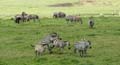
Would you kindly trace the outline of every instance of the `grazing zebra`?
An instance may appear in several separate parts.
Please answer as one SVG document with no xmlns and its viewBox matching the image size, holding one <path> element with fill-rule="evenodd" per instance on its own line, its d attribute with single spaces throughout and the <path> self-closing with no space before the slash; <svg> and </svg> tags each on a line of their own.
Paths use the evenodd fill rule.
<svg viewBox="0 0 120 65">
<path fill-rule="evenodd" d="M 29 20 L 33 20 L 35 22 L 36 21 L 40 21 L 39 16 L 35 14 L 31 14 L 29 15 L 28 16 Z"/>
<path fill-rule="evenodd" d="M 37 45 L 32 45 L 30 46 L 34 47 L 35 52 L 36 56 L 42 55 L 43 53 L 44 51 L 45 53 L 46 45 L 42 44 L 35 44 Z"/>
<path fill-rule="evenodd" d="M 67 17 L 65 18 L 68 23 L 69 21 L 72 22 L 80 22 L 80 24 L 83 24 L 82 18 L 80 16 L 68 15 L 69 16 L 65 16 Z"/>
<path fill-rule="evenodd" d="M 54 47 L 58 48 L 62 51 L 60 52 L 63 52 L 64 47 L 68 47 L 69 50 L 70 48 L 70 42 L 66 41 L 64 41 L 60 38 L 55 40 L 54 39 L 53 46 Z"/>
<path fill-rule="evenodd" d="M 79 52 L 81 57 L 86 56 L 87 56 L 87 52 L 88 48 L 91 48 L 91 43 L 88 39 L 88 41 L 84 40 L 77 42 L 74 44 L 74 50 L 75 54 L 77 52 Z"/>
<path fill-rule="evenodd" d="M 18 24 L 21 22 L 25 22 L 30 20 L 29 19 L 27 15 L 23 17 L 22 15 L 18 14 L 17 14 L 14 19 L 15 19 L 15 23 L 19 23 Z"/>
<path fill-rule="evenodd" d="M 63 12 L 56 12 L 54 13 L 53 14 L 53 18 L 62 18 L 66 17 L 66 14 Z"/>
<path fill-rule="evenodd" d="M 15 17 L 15 23 L 18 23 L 19 24 L 23 17 L 19 14 L 18 13 Z"/>
</svg>

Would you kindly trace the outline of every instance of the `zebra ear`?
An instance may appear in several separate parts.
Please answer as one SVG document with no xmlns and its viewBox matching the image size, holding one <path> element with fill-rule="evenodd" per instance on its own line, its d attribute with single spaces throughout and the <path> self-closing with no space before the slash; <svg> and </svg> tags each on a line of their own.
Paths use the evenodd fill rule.
<svg viewBox="0 0 120 65">
<path fill-rule="evenodd" d="M 88 40 L 88 42 L 91 46 L 91 41 Z"/>
</svg>

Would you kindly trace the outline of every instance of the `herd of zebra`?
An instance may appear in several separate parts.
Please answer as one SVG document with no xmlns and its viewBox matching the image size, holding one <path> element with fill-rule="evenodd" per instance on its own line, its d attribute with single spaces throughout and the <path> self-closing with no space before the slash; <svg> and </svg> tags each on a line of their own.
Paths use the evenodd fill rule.
<svg viewBox="0 0 120 65">
<path fill-rule="evenodd" d="M 40 20 L 38 15 L 34 14 L 28 14 L 24 12 L 23 12 L 20 14 L 15 15 L 14 20 L 15 18 L 15 23 L 19 23 L 18 24 L 21 22 L 26 22 L 31 20 L 36 21 L 36 20 L 39 21 Z"/>
<path fill-rule="evenodd" d="M 28 14 L 24 12 L 23 12 L 20 14 L 15 15 L 14 20 L 15 18 L 15 23 L 19 23 L 18 24 L 21 22 L 26 22 L 31 20 L 36 21 L 40 21 L 40 17 L 38 15 L 34 14 Z M 53 18 L 66 18 L 64 19 L 68 22 L 80 22 L 78 23 L 83 24 L 82 18 L 78 15 L 67 15 L 63 12 L 56 12 L 54 13 L 53 14 Z M 90 17 L 89 18 L 88 24 L 90 28 L 93 28 L 94 24 L 94 21 L 92 16 Z"/>
<path fill-rule="evenodd" d="M 71 45 L 69 41 L 66 41 L 61 38 L 58 34 L 54 32 L 55 33 L 52 33 L 48 35 L 37 43 L 36 45 L 32 45 L 30 46 L 34 47 L 36 56 L 43 54 L 43 53 L 47 48 L 50 54 L 51 52 L 52 54 L 52 49 L 57 48 L 59 48 L 62 53 L 64 51 L 64 47 L 68 47 L 69 51 L 70 50 L 72 46 Z M 87 51 L 90 47 L 91 49 L 91 41 L 84 39 L 83 39 L 79 41 L 74 43 L 74 48 L 73 46 L 74 50 L 74 53 L 78 52 L 79 53 L 81 57 L 87 56 Z M 21 22 L 26 22 L 31 20 L 36 21 L 40 21 L 40 17 L 38 15 L 34 14 L 28 14 L 24 12 L 20 13 L 22 14 L 17 14 L 14 19 L 16 21 L 14 22 L 19 24 Z M 66 18 L 64 19 L 68 22 L 80 22 L 78 23 L 83 24 L 82 18 L 80 16 L 70 15 L 65 16 L 67 15 L 63 12 L 55 12 L 57 13 L 53 13 L 53 18 Z M 89 17 L 89 19 L 88 23 L 90 28 L 93 28 L 94 24 L 94 22 L 93 17 Z"/>
<path fill-rule="evenodd" d="M 34 47 L 36 56 L 43 55 L 43 54 L 47 48 L 48 52 L 49 50 L 49 54 L 50 53 L 54 52 L 52 50 L 55 48 L 59 48 L 61 52 L 63 52 L 65 47 L 67 47 L 70 51 L 71 47 L 73 48 L 74 48 L 74 53 L 76 53 L 76 52 L 80 54 L 81 57 L 86 57 L 87 55 L 87 51 L 90 47 L 91 49 L 91 41 L 83 39 L 77 42 L 75 42 L 73 47 L 72 47 L 69 41 L 66 41 L 61 38 L 58 34 L 54 32 L 55 33 L 52 33 L 48 35 L 37 43 L 36 45 L 32 45 L 30 46 Z"/>
</svg>

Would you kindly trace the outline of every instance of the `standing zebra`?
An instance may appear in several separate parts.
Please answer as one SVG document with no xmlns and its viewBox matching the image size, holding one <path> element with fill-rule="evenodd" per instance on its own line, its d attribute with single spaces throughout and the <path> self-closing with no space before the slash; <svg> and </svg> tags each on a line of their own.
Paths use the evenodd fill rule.
<svg viewBox="0 0 120 65">
<path fill-rule="evenodd" d="M 82 18 L 80 16 L 72 15 L 67 15 L 69 16 L 65 16 L 67 17 L 65 18 L 68 23 L 69 21 L 72 22 L 80 22 L 80 24 L 83 24 Z"/>
<path fill-rule="evenodd" d="M 65 18 L 66 16 L 67 15 L 63 12 L 56 12 L 54 13 L 53 14 L 53 18 Z"/>
<path fill-rule="evenodd" d="M 94 22 L 93 17 L 90 17 L 88 22 L 89 28 L 93 28 L 94 24 Z"/>
<path fill-rule="evenodd" d="M 26 12 L 22 12 L 21 14 L 23 22 L 24 22 L 28 21 L 28 14 Z"/>
<path fill-rule="evenodd" d="M 69 50 L 70 48 L 70 42 L 66 41 L 64 41 L 60 38 L 59 38 L 55 40 L 54 39 L 53 46 L 54 47 L 59 48 L 62 53 L 64 48 L 64 47 L 68 47 Z"/>
<path fill-rule="evenodd" d="M 30 46 L 34 47 L 36 57 L 37 56 L 39 56 L 40 54 L 40 57 L 43 53 L 43 51 L 44 53 L 46 49 L 46 45 L 40 44 L 35 44 L 37 45 L 32 45 Z"/>
<path fill-rule="evenodd" d="M 40 19 L 38 15 L 34 14 L 29 14 L 28 16 L 29 20 L 33 20 L 35 22 L 36 21 L 40 21 Z"/>
<path fill-rule="evenodd" d="M 49 53 L 52 53 L 53 41 L 59 38 L 59 35 L 56 33 L 52 33 L 48 35 L 41 40 L 40 41 L 38 44 L 40 44 L 47 45 L 47 46 Z"/>
<path fill-rule="evenodd" d="M 74 45 L 74 50 L 75 54 L 77 52 L 79 52 L 81 57 L 86 56 L 87 55 L 87 51 L 90 47 L 91 49 L 91 43 L 88 39 L 87 41 L 85 40 L 81 40 L 83 41 L 76 42 Z"/>
<path fill-rule="evenodd" d="M 15 15 L 14 20 L 15 18 L 15 23 L 16 23 L 20 24 L 18 23 L 23 22 L 29 21 L 28 14 L 27 14 L 24 12 L 23 12 L 20 14 Z"/>
</svg>

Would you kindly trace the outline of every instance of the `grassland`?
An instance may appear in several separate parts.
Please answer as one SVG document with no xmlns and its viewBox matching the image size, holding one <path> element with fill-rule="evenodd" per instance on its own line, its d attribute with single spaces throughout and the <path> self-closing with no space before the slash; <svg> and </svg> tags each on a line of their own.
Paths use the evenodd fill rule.
<svg viewBox="0 0 120 65">
<path fill-rule="evenodd" d="M 72 23 L 67 24 L 64 19 L 42 19 L 41 22 L 28 22 L 19 24 L 15 24 L 14 22 L 10 20 L 6 20 L 2 19 L 0 21 L 0 65 L 119 65 L 120 63 L 120 51 L 119 53 L 120 48 L 119 45 L 120 47 L 119 41 L 120 43 L 120 30 L 119 23 L 120 25 L 120 20 L 119 16 L 118 18 L 114 17 L 116 18 L 94 18 L 96 22 L 95 23 L 95 28 L 93 29 L 89 29 L 87 25 L 87 18 L 83 18 L 84 23 L 85 24 L 81 25 L 77 23 L 71 24 Z M 48 52 L 46 51 L 43 56 L 35 58 L 34 49 L 29 45 L 34 44 L 35 44 L 46 35 L 54 31 L 58 33 L 64 40 L 67 40 L 71 42 L 71 47 L 73 47 L 73 44 L 75 41 L 79 41 L 80 39 L 84 37 L 92 41 L 92 46 L 94 47 L 88 51 L 89 57 L 83 58 L 79 57 L 79 55 L 73 53 L 73 48 L 71 50 L 67 50 L 67 48 L 65 48 L 65 50 L 63 54 L 59 54 L 59 50 L 57 49 L 55 49 L 53 54 L 48 54 Z"/>
<path fill-rule="evenodd" d="M 120 18 L 118 17 L 104 17 L 94 18 L 95 20 L 95 28 L 93 29 L 89 29 L 87 23 L 88 18 L 83 18 L 84 24 L 82 25 L 78 23 L 68 23 L 68 25 L 64 19 L 60 19 L 44 18 L 39 22 L 32 22 L 34 21 L 19 24 L 15 24 L 14 21 L 8 19 L 11 17 L 24 11 L 28 13 L 32 13 L 37 14 L 43 17 L 51 17 L 52 13 L 58 11 L 62 11 L 68 14 L 90 13 L 111 13 L 115 12 L 119 13 L 120 11 L 120 5 L 119 7 L 120 1 L 118 0 L 95 0 L 96 4 L 95 5 L 88 3 L 84 5 L 77 5 L 73 3 L 79 1 L 77 0 L 0 0 L 0 65 L 119 65 L 120 63 L 120 51 L 119 53 L 120 47 L 120 24 Z M 43 56 L 35 58 L 34 49 L 29 45 L 34 44 L 35 44 L 46 35 L 52 32 L 57 32 L 64 40 L 68 40 L 72 44 L 71 46 L 72 48 L 75 41 L 79 41 L 83 37 L 92 41 L 92 46 L 94 47 L 88 51 L 89 57 L 83 58 L 79 57 L 79 55 L 73 53 L 73 48 L 69 51 L 66 47 L 63 54 L 59 54 L 59 50 L 58 49 L 52 50 L 55 52 L 52 54 L 48 54 L 47 50 Z M 74 4 L 76 6 L 70 7 L 49 7 L 46 5 L 50 5 L 60 3 L 69 3 L 69 2 Z M 101 5 L 101 3 L 105 3 L 103 2 L 108 2 L 112 5 Z"/>
<path fill-rule="evenodd" d="M 32 13 L 37 14 L 43 17 L 49 17 L 51 16 L 53 12 L 62 11 L 68 14 L 74 14 L 89 13 L 111 13 L 115 12 L 119 13 L 120 11 L 120 5 L 119 7 L 120 1 L 118 0 L 95 0 L 97 2 L 95 2 L 96 4 L 85 3 L 84 5 L 76 5 L 72 7 L 48 7 L 48 5 L 51 5 L 61 3 L 73 3 L 74 5 L 74 2 L 78 2 L 78 0 L 43 0 L 45 1 L 41 0 L 0 0 L 0 17 L 2 18 L 6 17 L 10 17 L 16 14 L 18 14 L 22 12 L 23 11 L 27 12 L 28 13 Z M 102 3 L 107 3 L 110 5 L 105 5 Z"/>
</svg>

